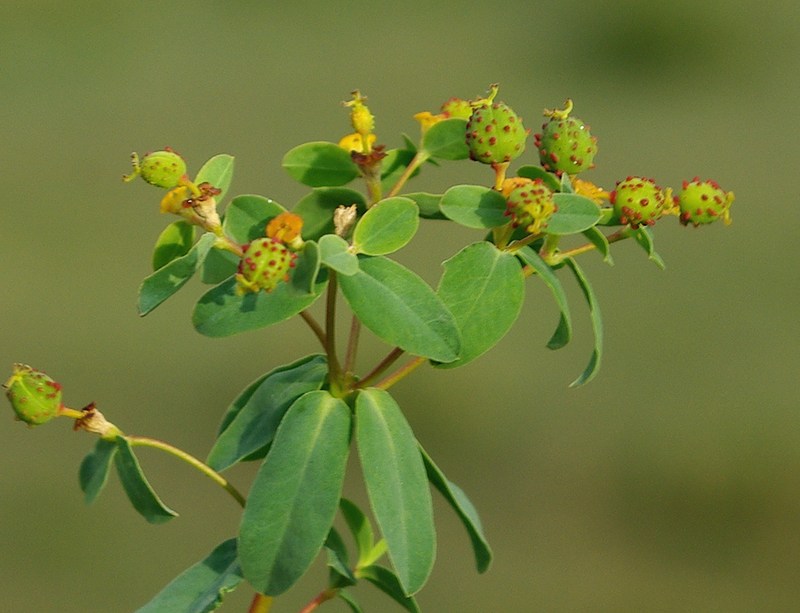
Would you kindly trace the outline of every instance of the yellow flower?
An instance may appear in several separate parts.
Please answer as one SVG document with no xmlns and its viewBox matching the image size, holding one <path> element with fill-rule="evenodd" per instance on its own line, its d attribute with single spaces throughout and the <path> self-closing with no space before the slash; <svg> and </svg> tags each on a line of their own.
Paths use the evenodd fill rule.
<svg viewBox="0 0 800 613">
<path fill-rule="evenodd" d="M 577 178 L 573 178 L 572 183 L 573 189 L 575 193 L 586 197 L 594 201 L 595 203 L 600 204 L 610 199 L 610 194 L 598 186 L 589 181 Z"/>
<path fill-rule="evenodd" d="M 424 111 L 416 114 L 412 117 L 420 123 L 422 136 L 424 135 L 430 127 L 443 120 L 448 117 L 446 114 L 442 113 L 435 115 L 428 111 Z"/>
<path fill-rule="evenodd" d="M 364 148 L 362 136 L 358 133 L 352 133 L 341 138 L 338 144 L 340 147 L 348 151 L 354 151 L 360 153 L 364 153 Z M 367 141 L 371 149 L 376 139 L 376 134 L 369 134 Z"/>
<path fill-rule="evenodd" d="M 303 223 L 302 217 L 289 212 L 284 212 L 270 220 L 266 228 L 266 237 L 276 239 L 286 244 L 292 243 L 300 234 Z"/>
<path fill-rule="evenodd" d="M 160 205 L 160 209 L 162 213 L 169 213 L 180 214 L 184 208 L 183 202 L 192 197 L 193 193 L 190 187 L 184 184 L 170 189 L 162 199 Z"/>
</svg>

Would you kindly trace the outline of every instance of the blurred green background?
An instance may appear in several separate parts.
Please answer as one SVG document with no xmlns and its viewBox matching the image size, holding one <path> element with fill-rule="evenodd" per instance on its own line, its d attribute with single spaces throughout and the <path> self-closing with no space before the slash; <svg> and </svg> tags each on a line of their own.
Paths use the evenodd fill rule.
<svg viewBox="0 0 800 613">
<path fill-rule="evenodd" d="M 577 391 L 566 388 L 590 357 L 591 329 L 577 289 L 570 283 L 577 337 L 559 353 L 544 348 L 558 316 L 544 284 L 530 283 L 527 305 L 513 333 L 485 358 L 453 372 L 422 369 L 395 391 L 422 443 L 478 507 L 497 557 L 488 575 L 476 575 L 466 535 L 449 509 L 437 502 L 439 562 L 419 600 L 425 611 L 795 611 L 800 604 L 800 408 L 797 401 L 799 285 L 792 240 L 798 239 L 797 182 L 800 13 L 794 0 L 559 2 L 317 2 L 30 0 L 0 5 L 0 172 L 5 200 L 0 221 L 0 366 L 22 361 L 46 370 L 64 385 L 66 402 L 78 408 L 92 400 L 126 432 L 161 437 L 203 458 L 225 406 L 258 374 L 316 349 L 313 338 L 299 322 L 218 341 L 194 333 L 189 310 L 204 288 L 194 282 L 144 320 L 135 315 L 136 287 L 149 271 L 151 245 L 169 219 L 158 213 L 158 192 L 142 183 L 122 184 L 130 152 L 174 146 L 194 169 L 216 152 L 237 156 L 233 193 L 262 193 L 290 207 L 306 192 L 279 168 L 284 151 L 307 140 L 336 140 L 349 129 L 342 102 L 357 87 L 369 97 L 381 141 L 396 147 L 402 131 L 417 136 L 413 113 L 433 109 L 450 96 L 474 97 L 499 81 L 503 98 L 536 130 L 542 110 L 571 97 L 599 140 L 598 167 L 586 177 L 609 188 L 626 174 L 643 174 L 671 186 L 698 174 L 736 192 L 732 227 L 682 228 L 672 219 L 656 227 L 657 245 L 668 266 L 660 272 L 635 245 L 618 245 L 613 269 L 591 254 L 581 259 L 603 306 L 607 348 L 599 378 Z M 102 498 L 86 508 L 77 485 L 77 467 L 95 440 L 60 422 L 32 431 L 13 421 L 9 410 L 0 433 L 0 605 L 3 611 L 131 611 L 236 530 L 239 510 L 221 491 L 176 461 L 144 449 L 139 455 L 155 487 L 183 516 L 167 525 L 151 527 L 130 509 L 114 474 Z M 435 284 L 440 261 L 476 234 L 446 231 L 431 223 L 401 256 Z M 455 182 L 490 182 L 489 169 L 465 162 L 427 169 L 414 188 L 438 190 Z M 295 611 L 323 586 L 324 568 L 317 564 L 308 579 L 276 603 L 275 612 Z M 367 586 L 355 592 L 370 612 L 398 610 Z M 230 596 L 222 610 L 245 611 L 251 593 L 245 587 Z M 255 466 L 232 469 L 231 478 L 245 489 Z M 368 343 L 364 359 L 382 356 L 383 347 Z M 347 494 L 364 500 L 355 478 Z M 345 611 L 335 602 L 322 610 Z"/>
</svg>

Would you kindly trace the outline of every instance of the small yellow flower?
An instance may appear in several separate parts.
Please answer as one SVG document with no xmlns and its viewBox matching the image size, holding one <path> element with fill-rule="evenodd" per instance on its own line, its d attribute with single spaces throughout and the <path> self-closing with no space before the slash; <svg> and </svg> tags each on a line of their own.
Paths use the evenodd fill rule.
<svg viewBox="0 0 800 613">
<path fill-rule="evenodd" d="M 573 188 L 575 193 L 586 197 L 592 200 L 597 204 L 601 204 L 605 201 L 609 201 L 610 197 L 610 193 L 589 181 L 577 178 L 572 179 Z"/>
<path fill-rule="evenodd" d="M 300 234 L 303 223 L 302 217 L 289 212 L 283 212 L 268 222 L 266 229 L 266 237 L 276 239 L 286 244 L 292 243 Z"/>
<path fill-rule="evenodd" d="M 339 146 L 347 151 L 354 151 L 360 153 L 364 153 L 364 146 L 362 136 L 357 133 L 352 133 L 341 138 L 338 144 Z M 370 134 L 367 140 L 370 150 L 376 139 L 376 134 Z"/>
<path fill-rule="evenodd" d="M 345 102 L 344 105 L 351 109 L 350 117 L 353 128 L 357 134 L 361 135 L 362 143 L 366 143 L 366 149 L 362 152 L 369 153 L 371 149 L 371 143 L 369 139 L 374 129 L 374 117 L 365 103 L 366 99 L 358 90 L 352 91 L 353 100 Z"/>
<path fill-rule="evenodd" d="M 160 209 L 162 213 L 168 213 L 181 214 L 184 207 L 183 202 L 192 197 L 193 193 L 190 187 L 184 184 L 170 189 L 162 199 L 160 205 Z"/>
<path fill-rule="evenodd" d="M 424 111 L 416 114 L 412 117 L 420 123 L 422 136 L 424 135 L 430 127 L 443 120 L 448 117 L 446 114 L 442 113 L 435 115 L 428 111 Z"/>
</svg>

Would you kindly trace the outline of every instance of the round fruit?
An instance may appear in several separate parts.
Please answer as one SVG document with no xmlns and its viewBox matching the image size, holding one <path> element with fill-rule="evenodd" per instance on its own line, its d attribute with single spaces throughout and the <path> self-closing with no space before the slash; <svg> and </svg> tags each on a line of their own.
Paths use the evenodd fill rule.
<svg viewBox="0 0 800 613">
<path fill-rule="evenodd" d="M 528 134 L 521 119 L 512 109 L 502 102 L 492 102 L 497 92 L 497 86 L 493 86 L 488 97 L 472 103 L 472 112 L 467 122 L 466 135 L 466 141 L 471 159 L 487 164 L 507 163 L 521 155 L 525 148 L 525 142 Z"/>
<path fill-rule="evenodd" d="M 275 238 L 261 238 L 253 241 L 245 248 L 236 276 L 240 293 L 264 291 L 269 292 L 273 290 L 280 281 L 288 281 L 288 270 L 293 266 L 296 255 L 289 251 L 285 245 Z"/>
<path fill-rule="evenodd" d="M 730 207 L 734 199 L 734 193 L 725 191 L 713 180 L 702 181 L 696 176 L 691 182 L 684 181 L 682 192 L 674 199 L 680 210 L 680 221 L 684 225 L 691 223 L 696 227 L 702 224 L 709 224 L 722 218 L 726 224 L 730 224 Z"/>
<path fill-rule="evenodd" d="M 664 212 L 667 205 L 667 199 L 665 193 L 652 179 L 628 176 L 624 181 L 617 182 L 616 187 L 610 194 L 610 200 L 614 207 L 615 212 L 622 224 L 627 224 L 635 229 L 642 225 L 653 225 Z"/>
<path fill-rule="evenodd" d="M 573 105 L 571 100 L 567 100 L 565 110 L 544 111 L 549 120 L 542 125 L 542 132 L 534 135 L 535 145 L 538 150 L 541 164 L 546 169 L 559 175 L 565 172 L 570 175 L 574 175 L 594 167 L 593 161 L 597 151 L 597 139 L 591 135 L 589 126 L 578 118 L 569 116 Z"/>
</svg>

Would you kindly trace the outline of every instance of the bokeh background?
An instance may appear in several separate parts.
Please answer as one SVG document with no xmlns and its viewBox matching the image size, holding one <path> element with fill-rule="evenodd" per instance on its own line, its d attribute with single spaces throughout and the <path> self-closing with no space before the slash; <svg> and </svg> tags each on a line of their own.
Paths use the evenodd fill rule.
<svg viewBox="0 0 800 613">
<path fill-rule="evenodd" d="M 92 400 L 125 431 L 164 438 L 203 458 L 224 407 L 257 375 L 316 349 L 313 338 L 299 321 L 229 339 L 206 339 L 192 331 L 189 309 L 204 289 L 195 282 L 143 320 L 135 312 L 136 287 L 149 271 L 151 246 L 168 219 L 158 213 L 158 192 L 143 183 L 122 184 L 130 152 L 173 146 L 196 168 L 216 152 L 237 156 L 232 193 L 260 193 L 291 207 L 306 191 L 279 168 L 284 151 L 307 140 L 336 140 L 349 129 L 341 103 L 355 87 L 368 95 L 382 141 L 396 147 L 402 131 L 417 136 L 414 112 L 436 109 L 449 96 L 474 97 L 499 81 L 503 98 L 537 129 L 542 108 L 558 106 L 569 96 L 600 141 L 597 168 L 587 177 L 607 187 L 628 174 L 643 174 L 671 186 L 697 175 L 714 178 L 737 195 L 731 227 L 683 228 L 670 218 L 656 228 L 657 245 L 668 269 L 658 270 L 634 244 L 616 246 L 614 268 L 592 255 L 581 258 L 603 306 L 607 346 L 600 376 L 582 389 L 568 389 L 592 351 L 588 313 L 571 283 L 576 339 L 557 353 L 544 348 L 558 316 L 545 286 L 531 281 L 526 307 L 514 331 L 490 355 L 461 369 L 439 372 L 424 368 L 394 390 L 423 444 L 477 505 L 497 558 L 488 574 L 476 575 L 466 535 L 454 515 L 438 499 L 439 562 L 419 601 L 425 611 L 795 611 L 800 604 L 800 408 L 797 401 L 798 355 L 797 191 L 800 13 L 794 0 L 550 2 L 334 2 L 26 0 L 0 3 L 0 178 L 4 203 L 0 220 L 0 365 L 21 361 L 45 369 L 65 386 L 65 401 L 78 408 Z M 4 611 L 131 611 L 236 530 L 239 510 L 221 491 L 179 462 L 147 449 L 138 454 L 155 487 L 182 516 L 166 525 L 150 527 L 129 507 L 114 474 L 99 501 L 86 508 L 77 485 L 77 465 L 95 441 L 61 421 L 32 431 L 13 421 L 9 410 L 0 431 L 0 607 Z M 441 260 L 476 235 L 429 224 L 401 257 L 435 284 Z M 488 169 L 466 162 L 427 169 L 414 189 L 440 190 L 455 182 L 489 182 Z M 295 611 L 322 587 L 326 571 L 319 563 L 299 586 L 277 601 L 275 612 Z M 367 585 L 355 592 L 368 611 L 400 610 Z M 252 593 L 245 586 L 225 600 L 223 611 L 244 611 Z M 232 469 L 230 478 L 246 489 L 255 466 Z M 367 338 L 365 361 L 385 351 Z M 356 477 L 346 493 L 363 501 Z M 534 162 L 533 147 L 520 162 Z M 333 602 L 322 610 L 345 611 Z"/>
</svg>

